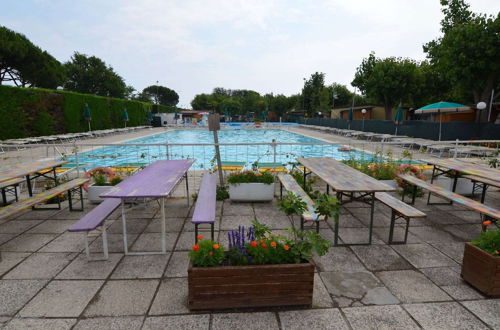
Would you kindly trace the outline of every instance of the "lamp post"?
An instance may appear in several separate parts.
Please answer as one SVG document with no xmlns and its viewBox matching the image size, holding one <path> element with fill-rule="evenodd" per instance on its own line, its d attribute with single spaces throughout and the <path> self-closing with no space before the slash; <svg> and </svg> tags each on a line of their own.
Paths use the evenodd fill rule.
<svg viewBox="0 0 500 330">
<path fill-rule="evenodd" d="M 362 115 L 362 131 L 364 131 L 364 129 L 365 115 L 367 111 L 366 109 L 362 109 L 361 111 Z"/>
</svg>

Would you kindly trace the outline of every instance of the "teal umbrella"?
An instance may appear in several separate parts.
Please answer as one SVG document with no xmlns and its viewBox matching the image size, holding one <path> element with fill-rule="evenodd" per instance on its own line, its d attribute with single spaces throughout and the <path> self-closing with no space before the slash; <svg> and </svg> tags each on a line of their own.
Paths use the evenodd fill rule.
<svg viewBox="0 0 500 330">
<path fill-rule="evenodd" d="M 126 127 L 128 120 L 129 122 L 129 117 L 127 109 L 125 107 L 123 114 L 123 119 L 125 123 L 125 127 Z"/>
<path fill-rule="evenodd" d="M 461 104 L 450 102 L 446 102 L 440 101 L 442 102 L 433 103 L 418 109 L 415 112 L 415 114 L 430 114 L 437 113 L 439 116 L 439 131 L 438 140 L 441 141 L 442 123 L 441 113 L 465 112 L 473 111 L 470 107 Z"/>
<path fill-rule="evenodd" d="M 395 117 L 395 125 L 396 123 L 395 135 L 397 135 L 398 131 L 398 127 L 403 121 L 403 109 L 400 105 L 397 109 Z"/>
<path fill-rule="evenodd" d="M 84 119 L 88 121 L 89 131 L 91 131 L 91 126 L 90 122 L 91 118 L 91 111 L 87 103 L 86 103 L 84 107 Z"/>
</svg>

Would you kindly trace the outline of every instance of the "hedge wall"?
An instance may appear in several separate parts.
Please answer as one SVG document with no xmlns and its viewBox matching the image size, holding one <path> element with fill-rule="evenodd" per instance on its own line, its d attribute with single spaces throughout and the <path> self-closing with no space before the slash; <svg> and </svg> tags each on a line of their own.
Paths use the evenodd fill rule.
<svg viewBox="0 0 500 330">
<path fill-rule="evenodd" d="M 156 105 L 137 101 L 103 97 L 94 95 L 55 90 L 23 88 L 0 85 L 0 140 L 26 137 L 87 131 L 88 125 L 84 117 L 84 104 L 88 104 L 91 111 L 91 125 L 93 130 L 124 127 L 123 113 L 126 107 L 129 119 L 126 126 L 138 126 L 147 124 L 147 115 L 148 111 L 157 112 Z M 159 105 L 159 112 L 176 112 L 176 107 L 168 107 Z"/>
</svg>

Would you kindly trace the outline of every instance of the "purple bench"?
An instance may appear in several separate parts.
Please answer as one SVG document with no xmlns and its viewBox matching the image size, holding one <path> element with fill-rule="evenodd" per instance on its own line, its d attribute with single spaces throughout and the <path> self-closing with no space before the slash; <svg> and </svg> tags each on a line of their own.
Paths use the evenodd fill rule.
<svg viewBox="0 0 500 330">
<path fill-rule="evenodd" d="M 216 210 L 216 181 L 217 179 L 216 174 L 205 174 L 202 179 L 192 219 L 192 222 L 195 226 L 195 244 L 198 240 L 198 225 L 203 224 L 211 224 L 211 237 L 214 241 L 214 226 Z"/>
<path fill-rule="evenodd" d="M 85 247 L 87 258 L 90 259 L 90 251 L 88 239 L 88 232 L 95 230 L 97 227 L 102 226 L 103 251 L 104 255 L 104 259 L 108 259 L 108 248 L 106 230 L 104 223 L 107 218 L 119 207 L 121 203 L 121 199 L 107 199 L 89 212 L 77 222 L 70 227 L 68 231 L 71 232 L 85 232 Z"/>
</svg>

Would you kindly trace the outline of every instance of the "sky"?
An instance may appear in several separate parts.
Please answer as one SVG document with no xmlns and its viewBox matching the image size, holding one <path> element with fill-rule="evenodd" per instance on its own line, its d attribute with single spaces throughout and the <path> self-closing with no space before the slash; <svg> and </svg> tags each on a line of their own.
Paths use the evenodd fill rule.
<svg viewBox="0 0 500 330">
<path fill-rule="evenodd" d="M 62 62 L 68 61 L 74 52 L 97 56 L 111 66 L 130 85 L 139 90 L 156 83 L 174 89 L 180 96 L 179 107 L 188 107 L 195 94 L 211 92 L 215 86 L 230 89 L 252 89 L 262 94 L 269 93 L 290 95 L 301 92 L 303 80 L 315 72 L 324 72 L 327 85 L 335 82 L 347 85 L 352 90 L 350 83 L 359 64 L 372 51 L 379 57 L 407 57 L 417 60 L 426 59 L 421 45 L 440 36 L 441 7 L 438 0 L 228 0 L 26 0 L 1 0 L 0 24 L 25 35 L 35 44 Z M 495 14 L 500 11 L 500 0 L 468 0 L 473 12 Z"/>
</svg>

